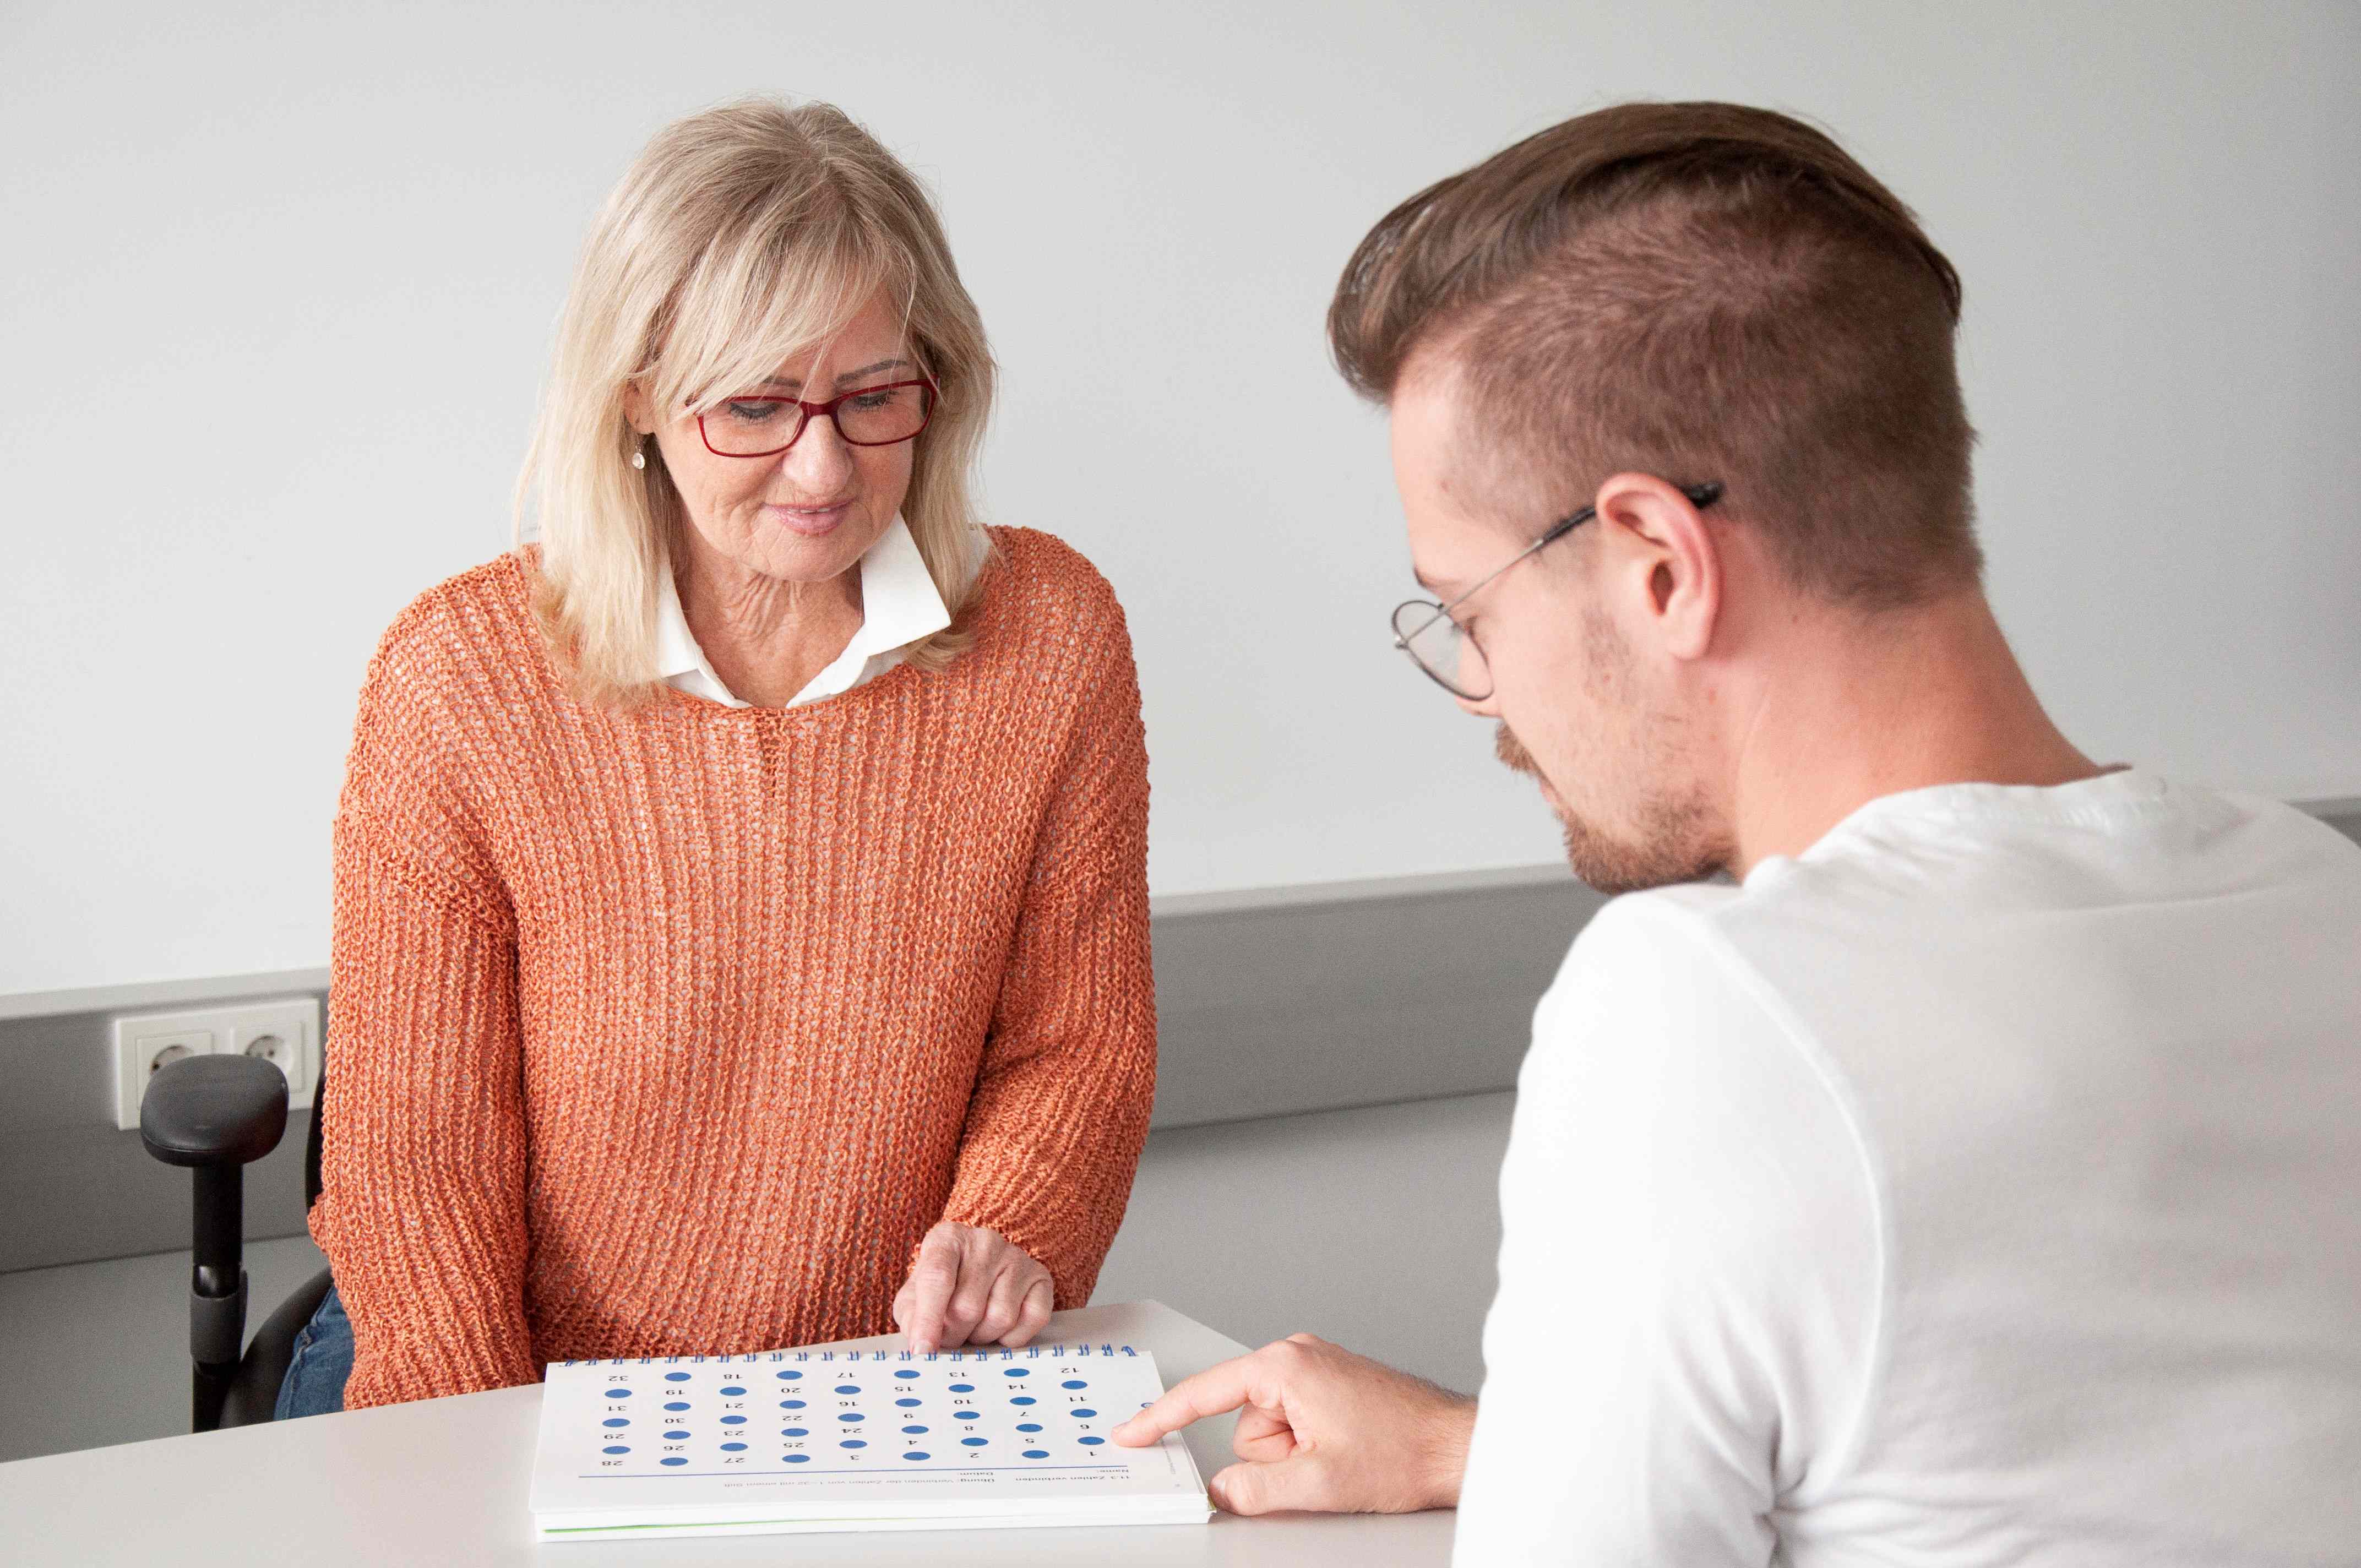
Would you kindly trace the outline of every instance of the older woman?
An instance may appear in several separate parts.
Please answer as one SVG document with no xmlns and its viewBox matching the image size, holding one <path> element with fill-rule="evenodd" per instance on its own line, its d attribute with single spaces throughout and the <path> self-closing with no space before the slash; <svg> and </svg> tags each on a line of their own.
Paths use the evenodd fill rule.
<svg viewBox="0 0 2361 1568">
<path fill-rule="evenodd" d="M 906 170 L 837 110 L 751 101 L 679 122 L 653 139 L 601 212 L 575 279 L 526 481 L 541 541 L 428 590 L 393 623 L 368 670 L 335 836 L 335 939 L 323 1191 L 311 1223 L 337 1283 L 282 1391 L 282 1413 L 378 1404 L 530 1381 L 553 1358 L 731 1352 L 906 1329 L 914 1346 L 1028 1340 L 1053 1307 L 1083 1304 L 1123 1212 L 1153 1096 L 1154 1034 L 1145 884 L 1146 773 L 1137 685 L 1122 613 L 1101 576 L 1047 535 L 976 525 L 966 484 L 993 390 L 986 341 L 925 195 Z M 346 1381 L 334 1343 L 347 1314 L 353 1350 Z"/>
</svg>

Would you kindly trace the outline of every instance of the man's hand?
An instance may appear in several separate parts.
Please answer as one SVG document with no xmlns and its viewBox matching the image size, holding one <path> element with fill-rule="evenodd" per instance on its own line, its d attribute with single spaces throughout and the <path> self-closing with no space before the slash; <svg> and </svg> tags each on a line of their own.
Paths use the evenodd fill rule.
<svg viewBox="0 0 2361 1568">
<path fill-rule="evenodd" d="M 992 1230 L 944 1221 L 934 1226 L 923 1240 L 910 1275 L 895 1299 L 892 1310 L 896 1325 L 907 1334 L 910 1351 L 925 1354 L 948 1345 L 996 1343 L 1013 1348 L 1028 1343 L 1045 1325 L 1052 1310 L 1054 1289 L 1051 1275 L 1043 1265 Z"/>
<path fill-rule="evenodd" d="M 1112 1432 L 1118 1444 L 1142 1447 L 1193 1421 L 1243 1407 L 1233 1446 L 1242 1462 L 1218 1472 L 1208 1485 L 1214 1501 L 1233 1513 L 1256 1514 L 1286 1508 L 1331 1512 L 1401 1512 L 1456 1507 L 1477 1401 L 1301 1332 L 1184 1380 Z"/>
</svg>

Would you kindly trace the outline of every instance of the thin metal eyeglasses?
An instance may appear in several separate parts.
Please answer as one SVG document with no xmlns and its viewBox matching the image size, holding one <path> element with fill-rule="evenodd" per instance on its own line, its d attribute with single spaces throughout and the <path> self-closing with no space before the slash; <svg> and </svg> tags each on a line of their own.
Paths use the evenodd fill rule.
<svg viewBox="0 0 2361 1568">
<path fill-rule="evenodd" d="M 1530 556 L 1596 516 L 1595 506 L 1587 506 L 1552 525 L 1520 554 L 1445 604 L 1425 599 L 1407 599 L 1393 611 L 1394 646 L 1406 653 L 1424 674 L 1464 701 L 1481 702 L 1492 695 L 1488 669 L 1481 651 L 1450 613 L 1478 591 Z M 1718 480 L 1678 488 L 1694 507 L 1703 510 L 1721 498 L 1725 487 Z"/>
<path fill-rule="evenodd" d="M 939 391 L 930 378 L 921 378 L 855 388 L 822 403 L 769 395 L 732 398 L 697 417 L 706 448 L 717 455 L 764 458 L 789 450 L 816 417 L 829 417 L 842 440 L 853 446 L 887 446 L 915 438 L 928 423 Z M 795 422 L 783 442 L 777 439 L 787 412 L 792 410 Z"/>
</svg>

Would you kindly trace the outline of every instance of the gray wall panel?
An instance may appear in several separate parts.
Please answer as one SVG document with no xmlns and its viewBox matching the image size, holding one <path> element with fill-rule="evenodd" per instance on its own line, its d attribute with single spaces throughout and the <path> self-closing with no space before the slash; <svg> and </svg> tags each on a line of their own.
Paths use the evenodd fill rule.
<svg viewBox="0 0 2361 1568">
<path fill-rule="evenodd" d="M 1513 1088 L 1532 1010 L 1573 937 L 1601 900 L 1558 869 L 1531 869 L 1159 900 L 1153 927 L 1162 1053 L 1155 1125 L 1176 1127 Z M 136 1134 L 113 1128 L 108 1026 L 113 1013 L 317 991 L 324 976 L 318 970 L 0 1000 L 0 1273 L 187 1246 L 188 1177 L 147 1158 Z M 249 1169 L 247 1225 L 249 1237 L 290 1236 L 302 1229 L 302 1124 L 296 1121 L 279 1149 Z M 2307 808 L 2361 842 L 2361 798 L 2311 803 Z"/>
</svg>

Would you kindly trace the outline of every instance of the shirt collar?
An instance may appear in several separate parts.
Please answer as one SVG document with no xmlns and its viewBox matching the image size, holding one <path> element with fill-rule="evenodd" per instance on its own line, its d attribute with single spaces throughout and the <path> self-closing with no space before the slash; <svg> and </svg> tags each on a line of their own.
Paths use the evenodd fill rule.
<svg viewBox="0 0 2361 1568">
<path fill-rule="evenodd" d="M 846 649 L 848 655 L 857 651 L 864 656 L 900 649 L 949 628 L 951 616 L 904 519 L 897 513 L 883 535 L 861 559 L 863 623 Z"/>
<path fill-rule="evenodd" d="M 905 521 L 898 513 L 859 562 L 864 620 L 838 659 L 818 674 L 796 699 L 799 702 L 848 690 L 868 659 L 899 650 L 949 627 L 952 619 Z M 745 706 L 730 694 L 710 665 L 687 625 L 672 571 L 660 571 L 656 653 L 656 678 L 666 681 L 691 675 L 703 694 L 735 706 Z"/>
</svg>

